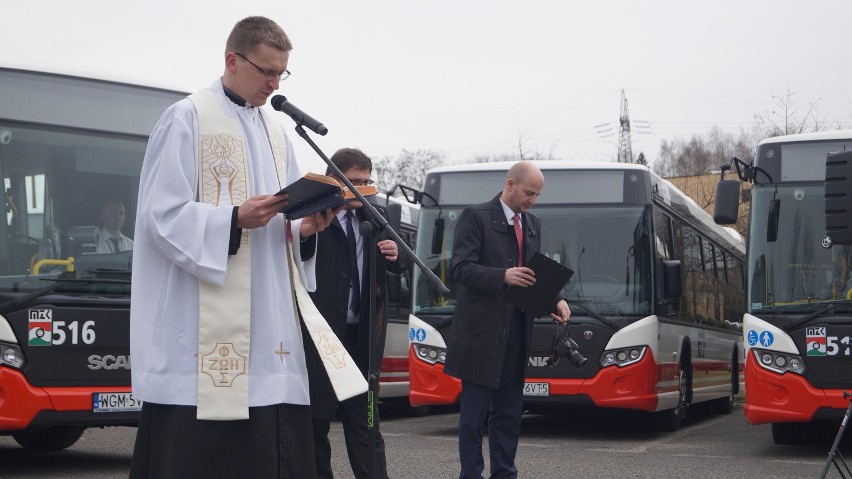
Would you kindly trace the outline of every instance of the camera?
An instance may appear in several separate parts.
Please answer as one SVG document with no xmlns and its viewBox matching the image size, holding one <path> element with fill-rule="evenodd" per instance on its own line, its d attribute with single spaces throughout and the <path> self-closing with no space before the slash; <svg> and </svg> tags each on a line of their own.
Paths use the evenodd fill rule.
<svg viewBox="0 0 852 479">
<path fill-rule="evenodd" d="M 554 366 L 558 363 L 560 358 L 566 358 L 575 368 L 579 368 L 585 364 L 588 360 L 578 350 L 578 345 L 570 336 L 570 329 L 568 325 L 560 326 L 554 333 L 554 339 L 552 345 L 552 353 L 547 362 L 548 366 Z"/>
<path fill-rule="evenodd" d="M 5 145 L 11 143 L 12 133 L 10 130 L 4 129 L 0 129 L 0 144 L 1 144 Z"/>
</svg>

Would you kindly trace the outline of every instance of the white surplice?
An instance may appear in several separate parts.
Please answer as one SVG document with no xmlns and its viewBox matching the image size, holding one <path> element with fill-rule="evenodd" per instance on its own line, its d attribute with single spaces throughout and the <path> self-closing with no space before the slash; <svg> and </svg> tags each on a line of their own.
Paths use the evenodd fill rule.
<svg viewBox="0 0 852 479">
<path fill-rule="evenodd" d="M 233 206 L 215 206 L 197 201 L 198 163 L 197 113 L 190 100 L 184 99 L 168 108 L 155 127 L 149 140 L 141 175 L 135 234 L 131 304 L 131 335 L 132 383 L 134 396 L 145 401 L 163 404 L 197 405 L 199 279 L 219 286 L 225 283 Z M 283 215 L 277 215 L 264 227 L 251 230 L 251 349 L 249 359 L 249 407 L 283 403 L 309 405 L 308 386 L 301 332 L 295 314 L 285 241 L 285 223 Z M 271 149 L 258 108 L 238 106 L 226 98 L 219 80 L 212 86 L 228 115 L 235 115 L 245 135 L 250 189 L 248 197 L 278 192 L 284 185 L 279 185 Z M 314 259 L 303 263 L 295 257 L 307 289 L 315 290 Z M 301 177 L 291 145 L 288 140 L 287 184 Z M 293 251 L 299 251 L 299 220 L 291 224 Z M 284 128 L 276 121 L 267 121 L 269 128 Z"/>
</svg>

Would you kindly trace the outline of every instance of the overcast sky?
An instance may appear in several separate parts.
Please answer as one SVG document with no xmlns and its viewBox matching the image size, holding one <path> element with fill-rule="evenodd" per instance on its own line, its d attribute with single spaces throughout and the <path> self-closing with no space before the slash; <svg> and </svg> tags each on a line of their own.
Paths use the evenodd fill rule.
<svg viewBox="0 0 852 479">
<path fill-rule="evenodd" d="M 223 70 L 224 42 L 234 23 L 247 15 L 263 15 L 278 21 L 295 45 L 288 64 L 292 75 L 279 89 L 290 101 L 323 122 L 329 129 L 328 136 L 313 138 L 329 156 L 339 147 L 359 147 L 375 159 L 416 148 L 443 151 L 453 163 L 471 159 L 474 155 L 517 152 L 519 139 L 524 138 L 524 149 L 568 160 L 608 160 L 616 156 L 621 90 L 626 91 L 633 128 L 633 150 L 655 159 L 661 141 L 705 133 L 714 125 L 732 131 L 751 126 L 757 113 L 778 106 L 771 96 L 792 91 L 803 107 L 816 101 L 821 115 L 852 127 L 852 67 L 849 50 L 852 27 L 852 1 L 688 1 L 466 1 L 462 0 L 382 1 L 207 1 L 149 0 L 139 1 L 4 1 L 0 31 L 1 65 L 77 72 L 191 90 L 210 84 Z M 303 170 L 324 171 L 324 164 L 291 129 Z"/>
</svg>

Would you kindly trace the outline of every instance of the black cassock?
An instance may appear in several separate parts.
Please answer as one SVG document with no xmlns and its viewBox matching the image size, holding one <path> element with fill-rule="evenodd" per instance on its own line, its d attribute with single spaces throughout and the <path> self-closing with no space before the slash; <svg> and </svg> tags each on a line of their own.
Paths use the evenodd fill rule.
<svg viewBox="0 0 852 479">
<path fill-rule="evenodd" d="M 196 420 L 196 406 L 184 406 L 143 403 L 129 479 L 206 479 L 225 478 L 290 479 L 315 478 L 314 459 L 310 406 L 284 404 L 249 408 L 249 420 L 223 421 Z"/>
</svg>

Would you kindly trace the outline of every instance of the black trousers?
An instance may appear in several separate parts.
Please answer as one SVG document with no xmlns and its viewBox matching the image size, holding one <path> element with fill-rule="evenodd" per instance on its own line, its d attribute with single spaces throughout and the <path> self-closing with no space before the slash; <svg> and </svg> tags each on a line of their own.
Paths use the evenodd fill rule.
<svg viewBox="0 0 852 479">
<path fill-rule="evenodd" d="M 348 458 L 355 478 L 360 479 L 367 479 L 371 477 L 369 473 L 372 460 L 373 478 L 387 479 L 387 468 L 385 454 L 385 445 L 378 426 L 379 419 L 377 409 L 374 414 L 375 438 L 372 448 L 367 423 L 367 397 L 365 393 L 341 402 L 338 407 L 338 412 L 342 425 Z M 317 479 L 331 479 L 333 475 L 331 465 L 331 448 L 329 438 L 330 420 L 316 417 L 313 420 L 315 458 L 316 458 Z"/>
<path fill-rule="evenodd" d="M 343 401 L 338 404 L 337 412 L 342 424 L 347 453 L 352 471 L 357 479 L 388 479 L 384 441 L 379 430 L 379 418 L 378 407 L 374 403 L 374 438 L 370 437 L 371 432 L 368 427 L 368 408 L 367 393 Z M 331 479 L 333 475 L 331 465 L 331 446 L 328 438 L 331 420 L 321 417 L 312 417 L 317 479 Z M 358 342 L 357 325 L 348 325 L 342 340 L 346 349 L 354 357 L 359 351 Z M 373 466 L 372 478 L 369 472 Z"/>
<path fill-rule="evenodd" d="M 459 437 L 460 479 L 480 479 L 484 470 L 482 447 L 485 420 L 488 419 L 488 437 L 490 457 L 490 479 L 516 479 L 517 471 L 514 462 L 520 435 L 523 406 L 523 389 L 526 343 L 526 324 L 524 315 L 518 312 L 512 319 L 509 329 L 507 347 L 505 353 L 500 385 L 497 389 L 487 387 L 467 381 L 462 381 L 462 390 L 460 398 Z"/>
<path fill-rule="evenodd" d="M 196 406 L 157 405 L 146 401 L 142 409 L 131 466 L 130 479 L 208 479 L 223 478 L 291 479 L 316 478 L 312 459 L 314 455 L 309 407 L 285 404 L 249 408 L 249 420 L 227 421 L 196 420 Z"/>
</svg>

